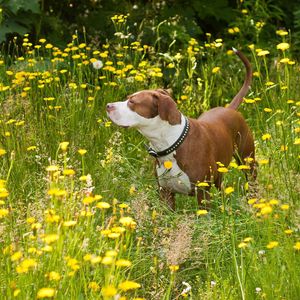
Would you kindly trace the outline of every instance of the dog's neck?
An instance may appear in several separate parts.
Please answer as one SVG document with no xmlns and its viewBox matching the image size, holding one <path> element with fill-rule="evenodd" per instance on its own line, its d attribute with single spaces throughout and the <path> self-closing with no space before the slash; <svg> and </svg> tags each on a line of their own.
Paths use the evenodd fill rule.
<svg viewBox="0 0 300 300">
<path fill-rule="evenodd" d="M 170 125 L 168 121 L 164 121 L 158 116 L 152 119 L 148 124 L 144 126 L 140 126 L 138 129 L 139 132 L 148 139 L 152 146 L 155 151 L 162 151 L 168 148 L 176 142 L 182 133 L 184 129 L 185 125 L 185 117 L 181 114 L 181 123 L 176 125 Z"/>
</svg>

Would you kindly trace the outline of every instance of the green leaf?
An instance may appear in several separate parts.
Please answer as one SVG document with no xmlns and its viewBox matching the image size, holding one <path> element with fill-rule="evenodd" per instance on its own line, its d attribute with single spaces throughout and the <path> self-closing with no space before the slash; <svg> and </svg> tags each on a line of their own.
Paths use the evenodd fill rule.
<svg viewBox="0 0 300 300">
<path fill-rule="evenodd" d="M 17 14 L 19 10 L 30 11 L 34 13 L 40 13 L 40 11 L 39 0 L 9 0 L 8 4 L 7 2 L 7 6 L 11 11 L 12 13 Z"/>
<path fill-rule="evenodd" d="M 28 28 L 25 26 L 19 24 L 12 19 L 9 19 L 5 21 L 0 25 L 0 43 L 6 40 L 6 34 L 11 33 L 17 33 L 21 35 L 23 35 L 28 32 Z"/>
</svg>

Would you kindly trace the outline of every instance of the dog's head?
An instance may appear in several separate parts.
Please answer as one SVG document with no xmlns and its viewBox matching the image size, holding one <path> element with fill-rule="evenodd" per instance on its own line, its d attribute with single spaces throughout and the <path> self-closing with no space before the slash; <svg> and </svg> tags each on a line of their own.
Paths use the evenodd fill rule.
<svg viewBox="0 0 300 300">
<path fill-rule="evenodd" d="M 120 102 L 108 103 L 106 107 L 107 113 L 110 119 L 117 125 L 125 127 L 133 127 L 140 128 L 148 125 L 154 120 L 160 119 L 167 122 L 171 125 L 181 124 L 181 114 L 177 108 L 175 103 L 168 91 L 161 89 L 155 90 L 146 90 L 135 93 L 129 96 L 127 100 Z"/>
</svg>

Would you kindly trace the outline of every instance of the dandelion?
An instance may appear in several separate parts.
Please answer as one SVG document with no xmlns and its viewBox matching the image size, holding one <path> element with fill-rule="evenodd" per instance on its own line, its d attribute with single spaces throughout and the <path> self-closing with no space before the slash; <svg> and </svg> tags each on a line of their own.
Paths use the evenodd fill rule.
<svg viewBox="0 0 300 300">
<path fill-rule="evenodd" d="M 209 187 L 209 183 L 205 182 L 199 182 L 195 185 L 198 187 Z"/>
<path fill-rule="evenodd" d="M 56 165 L 51 165 L 47 167 L 46 170 L 46 171 L 51 172 L 55 172 L 59 170 L 59 167 Z"/>
<path fill-rule="evenodd" d="M 170 265 L 169 268 L 172 273 L 173 273 L 179 270 L 179 265 Z"/>
<path fill-rule="evenodd" d="M 212 73 L 215 74 L 219 72 L 220 71 L 220 67 L 215 67 L 212 69 Z"/>
<path fill-rule="evenodd" d="M 56 290 L 54 288 L 44 287 L 46 288 L 42 288 L 38 291 L 37 296 L 38 299 L 46 298 L 50 298 L 55 296 Z"/>
<path fill-rule="evenodd" d="M 103 66 L 103 62 L 101 60 L 97 60 L 93 62 L 92 61 L 93 68 L 97 70 L 102 68 Z"/>
<path fill-rule="evenodd" d="M 109 203 L 105 202 L 98 202 L 96 205 L 97 208 L 102 209 L 106 209 L 110 208 L 111 205 Z"/>
<path fill-rule="evenodd" d="M 262 138 L 263 141 L 270 140 L 271 139 L 271 135 L 268 133 L 267 133 L 263 135 Z"/>
<path fill-rule="evenodd" d="M 294 231 L 290 229 L 286 229 L 285 231 L 284 229 L 284 233 L 288 235 L 292 234 L 293 232 Z"/>
<path fill-rule="evenodd" d="M 119 286 L 118 286 L 121 290 L 127 292 L 125 291 L 137 289 L 141 287 L 141 285 L 140 284 L 133 281 L 127 281 L 129 280 L 125 281 L 119 284 Z"/>
<path fill-rule="evenodd" d="M 71 221 L 67 221 L 63 222 L 63 226 L 66 227 L 72 227 L 76 225 L 77 223 L 77 221 L 73 220 L 69 220 Z"/>
<path fill-rule="evenodd" d="M 266 206 L 262 208 L 260 212 L 262 214 L 260 215 L 265 215 L 270 214 L 273 210 L 271 206 Z"/>
<path fill-rule="evenodd" d="M 21 251 L 17 251 L 19 252 L 15 252 L 11 257 L 11 261 L 17 261 L 21 259 L 23 255 Z"/>
<path fill-rule="evenodd" d="M 0 148 L 0 156 L 2 156 L 6 154 L 7 153 L 5 149 Z"/>
<path fill-rule="evenodd" d="M 243 249 L 247 247 L 249 245 L 245 242 L 241 242 L 240 244 L 239 242 L 238 248 Z"/>
<path fill-rule="evenodd" d="M 124 226 L 130 226 L 134 223 L 136 222 L 132 219 L 134 218 L 128 217 L 123 217 L 119 219 L 119 222 Z"/>
<path fill-rule="evenodd" d="M 290 45 L 288 43 L 284 42 L 279 44 L 275 47 L 279 50 L 280 50 L 284 51 L 290 48 Z"/>
<path fill-rule="evenodd" d="M 207 215 L 208 213 L 208 211 L 204 209 L 199 210 L 197 211 L 197 215 L 200 216 Z"/>
<path fill-rule="evenodd" d="M 262 50 L 258 52 L 257 55 L 260 56 L 265 56 L 271 53 L 267 50 Z"/>
<path fill-rule="evenodd" d="M 128 260 L 124 259 L 120 259 L 116 261 L 116 266 L 121 267 L 129 267 L 133 264 Z"/>
<path fill-rule="evenodd" d="M 223 173 L 227 173 L 228 171 L 229 170 L 225 167 L 220 167 L 216 170 L 218 170 L 218 172 Z"/>
<path fill-rule="evenodd" d="M 61 142 L 59 145 L 60 149 L 65 152 L 66 152 L 69 144 L 69 142 Z"/>
<path fill-rule="evenodd" d="M 87 152 L 87 150 L 83 149 L 79 149 L 78 152 L 81 156 L 85 155 Z"/>
<path fill-rule="evenodd" d="M 93 281 L 94 282 L 90 282 L 88 285 L 88 289 L 89 288 L 93 291 L 95 292 L 100 290 L 100 287 L 98 283 L 97 285 L 97 283 Z"/>
<path fill-rule="evenodd" d="M 289 209 L 289 205 L 287 204 L 283 204 L 279 207 L 283 210 L 288 210 Z"/>
<path fill-rule="evenodd" d="M 266 247 L 269 249 L 277 248 L 276 247 L 280 244 L 276 241 L 272 241 L 268 243 Z"/>
<path fill-rule="evenodd" d="M 225 190 L 225 194 L 228 195 L 232 193 L 233 191 L 234 193 L 234 188 L 232 187 L 227 187 Z"/>
<path fill-rule="evenodd" d="M 117 290 L 114 286 L 110 285 L 109 286 L 103 287 L 101 291 L 103 297 L 107 297 L 107 298 L 115 296 L 117 294 Z"/>
<path fill-rule="evenodd" d="M 59 281 L 61 278 L 61 276 L 58 272 L 52 271 L 48 273 L 47 276 L 48 277 L 50 281 Z"/>
<path fill-rule="evenodd" d="M 296 242 L 296 243 L 293 247 L 294 249 L 299 251 L 300 249 L 300 242 Z"/>
<path fill-rule="evenodd" d="M 171 161 L 164 161 L 164 163 L 163 163 L 165 168 L 168 170 L 172 168 L 173 165 Z"/>
</svg>

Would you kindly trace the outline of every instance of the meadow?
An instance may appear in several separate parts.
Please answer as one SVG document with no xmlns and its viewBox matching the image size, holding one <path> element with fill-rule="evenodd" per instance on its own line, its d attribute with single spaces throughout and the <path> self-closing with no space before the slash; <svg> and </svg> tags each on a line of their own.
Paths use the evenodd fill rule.
<svg viewBox="0 0 300 300">
<path fill-rule="evenodd" d="M 1 299 L 162 299 L 300 299 L 300 211 L 299 202 L 300 180 L 300 65 L 292 56 L 293 42 L 288 31 L 280 30 L 273 33 L 277 44 L 263 48 L 258 44 L 233 44 L 230 39 L 217 39 L 207 32 L 205 40 L 192 39 L 181 49 L 169 48 L 168 52 L 160 52 L 157 40 L 151 45 L 145 45 L 128 35 L 126 24 L 127 16 L 119 15 L 111 18 L 116 31 L 115 38 L 96 47 L 74 34 L 66 48 L 60 49 L 43 38 L 34 44 L 26 34 L 21 40 L 15 39 L 10 45 L 10 55 L 0 57 L 0 281 Z M 211 210 L 199 210 L 196 198 L 178 195 L 176 211 L 172 211 L 159 199 L 153 160 L 144 148 L 144 139 L 134 130 L 120 128 L 111 123 L 105 112 L 106 103 L 123 100 L 131 93 L 145 89 L 171 87 L 180 110 L 189 117 L 196 117 L 209 108 L 229 103 L 242 84 L 245 70 L 241 62 L 232 52 L 231 45 L 243 51 L 251 61 L 254 71 L 252 88 L 240 108 L 252 130 L 255 138 L 258 175 L 256 182 L 247 182 L 243 172 L 250 167 L 246 164 L 239 167 L 234 161 L 226 168 L 221 165 L 219 171 L 225 174 L 222 191 L 211 188 Z M 229 28 L 229 34 L 239 33 L 239 28 Z M 262 24 L 255 24 L 258 31 Z"/>
</svg>

